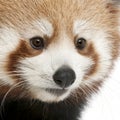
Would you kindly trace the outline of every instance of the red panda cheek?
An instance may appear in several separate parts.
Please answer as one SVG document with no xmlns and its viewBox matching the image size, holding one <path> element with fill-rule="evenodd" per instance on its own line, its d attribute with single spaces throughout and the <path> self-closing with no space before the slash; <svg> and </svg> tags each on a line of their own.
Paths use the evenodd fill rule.
<svg viewBox="0 0 120 120">
<path fill-rule="evenodd" d="M 16 48 L 17 49 L 13 51 L 9 54 L 8 59 L 8 61 L 5 67 L 7 72 L 8 73 L 9 73 L 16 82 L 20 79 L 18 78 L 21 78 L 21 76 L 17 74 L 20 74 L 16 71 L 20 70 L 18 68 L 19 63 L 20 65 L 20 61 L 24 59 L 29 57 L 33 57 L 38 55 L 42 53 L 42 50 L 36 50 L 31 47 L 29 43 L 23 40 L 21 40 L 19 44 Z"/>
<path fill-rule="evenodd" d="M 90 67 L 85 75 L 85 77 L 87 77 L 91 76 L 95 73 L 97 72 L 99 63 L 99 55 L 96 51 L 94 46 L 93 43 L 88 43 L 85 49 L 81 51 L 82 50 L 78 51 L 80 54 L 89 58 L 92 59 L 93 63 L 91 67 Z"/>
</svg>

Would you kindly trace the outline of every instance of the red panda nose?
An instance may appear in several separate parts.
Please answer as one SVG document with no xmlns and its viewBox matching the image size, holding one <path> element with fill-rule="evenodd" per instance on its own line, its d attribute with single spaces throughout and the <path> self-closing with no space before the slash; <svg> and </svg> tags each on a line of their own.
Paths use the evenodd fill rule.
<svg viewBox="0 0 120 120">
<path fill-rule="evenodd" d="M 68 87 L 74 83 L 76 77 L 75 73 L 71 68 L 67 67 L 61 67 L 61 68 L 57 70 L 53 76 L 53 79 L 56 84 L 63 88 L 64 88 Z"/>
</svg>

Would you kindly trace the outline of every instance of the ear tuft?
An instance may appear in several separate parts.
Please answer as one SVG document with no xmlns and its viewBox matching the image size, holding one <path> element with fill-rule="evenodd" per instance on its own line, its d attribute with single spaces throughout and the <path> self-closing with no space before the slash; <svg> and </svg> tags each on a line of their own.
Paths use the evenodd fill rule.
<svg viewBox="0 0 120 120">
<path fill-rule="evenodd" d="M 109 9 L 110 13 L 113 14 L 113 17 L 116 17 L 118 21 L 117 20 L 118 26 L 118 30 L 119 34 L 118 32 L 119 36 L 120 36 L 120 0 L 108 0 L 110 1 L 107 5 L 107 9 Z M 120 41 L 120 40 L 119 39 L 119 41 Z"/>
<path fill-rule="evenodd" d="M 120 7 L 120 0 L 106 0 L 107 2 L 107 7 L 110 11 L 110 13 L 114 13 L 118 12 L 118 10 Z"/>
<path fill-rule="evenodd" d="M 113 2 L 111 2 L 107 4 L 106 8 L 110 10 L 108 11 L 112 14 L 117 14 L 119 12 L 118 7 L 118 6 L 115 1 Z"/>
</svg>

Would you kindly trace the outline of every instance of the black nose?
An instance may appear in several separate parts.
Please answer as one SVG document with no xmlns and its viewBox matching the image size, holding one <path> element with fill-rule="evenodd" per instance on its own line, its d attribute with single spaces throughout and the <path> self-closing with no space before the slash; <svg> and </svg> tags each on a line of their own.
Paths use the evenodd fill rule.
<svg viewBox="0 0 120 120">
<path fill-rule="evenodd" d="M 56 84 L 63 88 L 65 88 L 73 84 L 75 80 L 76 76 L 75 77 L 75 73 L 71 68 L 67 67 L 61 67 L 61 68 L 57 70 L 53 76 L 53 80 L 54 80 Z"/>
</svg>

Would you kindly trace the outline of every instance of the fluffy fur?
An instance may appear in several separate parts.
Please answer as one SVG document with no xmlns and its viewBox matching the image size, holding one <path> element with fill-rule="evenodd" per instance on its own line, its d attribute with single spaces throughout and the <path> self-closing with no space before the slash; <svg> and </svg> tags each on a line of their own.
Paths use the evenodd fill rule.
<svg viewBox="0 0 120 120">
<path fill-rule="evenodd" d="M 114 65 L 115 60 L 118 58 L 119 52 L 120 37 L 119 32 L 119 8 L 113 1 L 109 0 L 23 0 L 22 2 L 19 0 L 0 0 L 0 82 L 1 113 L 1 117 L 5 119 L 12 118 L 14 117 L 10 110 L 14 108 L 14 106 L 24 103 L 23 107 L 21 114 L 17 114 L 16 119 L 22 119 L 20 116 L 23 115 L 25 107 L 26 114 L 24 115 L 28 115 L 28 106 L 30 106 L 31 101 L 35 99 L 35 104 L 32 105 L 31 109 L 37 111 L 31 113 L 31 119 L 50 120 L 62 119 L 63 120 L 77 120 L 81 116 L 81 112 L 85 105 L 87 100 L 89 100 L 92 95 L 95 94 L 109 75 Z M 55 92 L 63 89 L 57 85 L 53 80 L 53 76 L 56 71 L 63 66 L 67 66 L 73 69 L 76 75 L 76 79 L 74 83 L 66 89 L 66 92 L 60 95 Z M 45 48 L 42 50 L 34 50 L 30 44 L 30 39 L 37 36 L 44 38 L 45 42 Z M 78 38 L 85 38 L 87 42 L 85 49 L 81 50 L 77 49 L 75 45 Z M 5 105 L 7 115 L 3 115 L 4 111 L 3 109 Z M 41 108 L 38 109 L 36 108 L 36 104 Z M 23 119 L 27 119 L 29 118 L 24 117 Z M 21 107 L 17 109 L 20 111 Z"/>
</svg>

